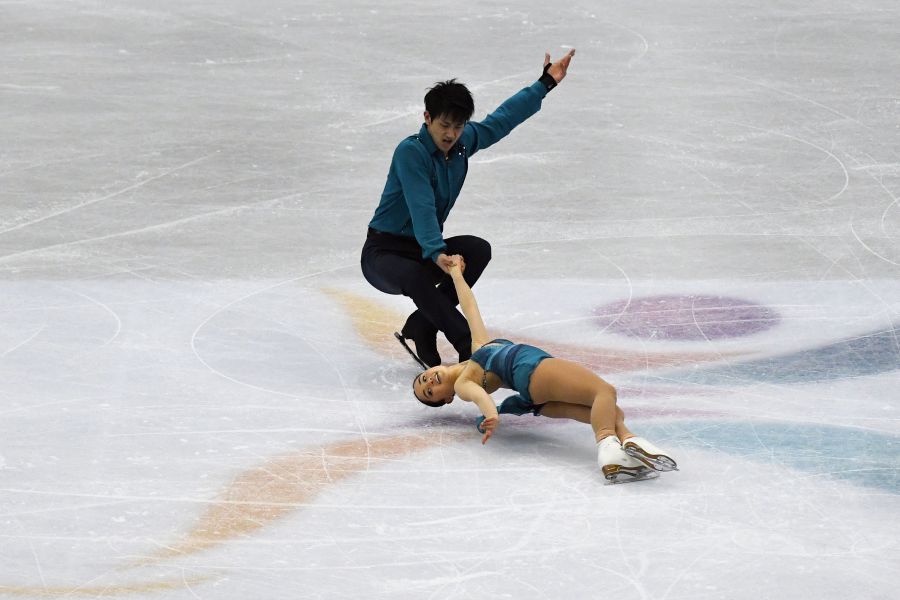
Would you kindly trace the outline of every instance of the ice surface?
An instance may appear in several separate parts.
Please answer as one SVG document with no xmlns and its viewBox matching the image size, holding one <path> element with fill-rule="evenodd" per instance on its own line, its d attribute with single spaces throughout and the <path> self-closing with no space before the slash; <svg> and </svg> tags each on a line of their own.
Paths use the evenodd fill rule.
<svg viewBox="0 0 900 600">
<path fill-rule="evenodd" d="M 453 4 L 265 1 L 96 3 L 83 1 L 0 2 L 0 598 L 351 598 L 894 599 L 900 571 L 900 337 L 900 79 L 900 8 L 892 1 L 755 3 L 661 2 L 579 4 L 461 2 Z M 422 407 L 409 394 L 416 367 L 392 337 L 412 304 L 374 291 L 359 274 L 359 252 L 396 143 L 419 128 L 424 90 L 438 80 L 459 76 L 475 93 L 477 120 L 539 75 L 544 50 L 556 56 L 577 47 L 568 78 L 546 98 L 541 112 L 496 146 L 472 158 L 468 180 L 444 233 L 473 233 L 492 241 L 494 259 L 476 290 L 491 333 L 533 342 L 588 366 L 617 386 L 631 428 L 673 452 L 682 470 L 649 482 L 604 486 L 587 426 L 528 416 L 506 418 L 486 447 L 474 430 L 474 406 Z"/>
</svg>

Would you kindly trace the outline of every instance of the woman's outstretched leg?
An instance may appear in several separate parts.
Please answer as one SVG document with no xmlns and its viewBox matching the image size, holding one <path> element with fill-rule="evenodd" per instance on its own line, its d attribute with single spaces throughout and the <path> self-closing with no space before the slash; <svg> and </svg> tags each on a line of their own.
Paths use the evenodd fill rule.
<svg viewBox="0 0 900 600">
<path fill-rule="evenodd" d="M 574 420 L 587 424 L 591 424 L 591 411 L 590 407 L 562 402 L 548 402 L 540 406 L 539 413 L 542 416 L 553 418 Z M 616 406 L 615 436 L 623 443 L 630 438 L 635 437 L 635 434 L 628 429 L 624 422 L 624 413 L 620 407 Z"/>
<path fill-rule="evenodd" d="M 548 402 L 540 406 L 539 413 L 542 416 L 560 419 L 569 419 L 581 422 L 581 423 L 590 424 L 590 407 L 560 402 Z"/>
<path fill-rule="evenodd" d="M 616 393 L 615 388 L 581 365 L 563 359 L 549 358 L 542 361 L 536 368 L 531 378 L 529 393 L 536 404 L 560 403 L 583 406 L 589 408 L 589 421 L 594 431 L 596 442 L 616 434 Z M 553 416 L 546 413 L 546 406 L 541 412 L 546 416 Z"/>
<path fill-rule="evenodd" d="M 546 359 L 539 364 L 532 376 L 529 391 L 535 403 L 542 405 L 540 411 L 545 417 L 570 418 L 591 424 L 598 446 L 598 462 L 606 479 L 612 483 L 652 478 L 658 474 L 640 460 L 625 453 L 618 435 L 630 439 L 633 435 L 624 424 L 624 413 L 616 406 L 617 396 L 615 388 L 592 372 L 578 364 L 559 359 Z"/>
</svg>

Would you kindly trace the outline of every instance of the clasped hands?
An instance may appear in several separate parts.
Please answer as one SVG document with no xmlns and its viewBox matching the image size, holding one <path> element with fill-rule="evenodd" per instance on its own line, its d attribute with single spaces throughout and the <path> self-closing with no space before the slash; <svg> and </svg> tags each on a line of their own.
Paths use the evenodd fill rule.
<svg viewBox="0 0 900 600">
<path fill-rule="evenodd" d="M 462 255 L 457 254 L 455 255 L 448 255 L 441 253 L 438 256 L 435 262 L 440 269 L 449 275 L 451 271 L 451 267 L 458 266 L 461 272 L 465 272 L 465 261 Z"/>
</svg>

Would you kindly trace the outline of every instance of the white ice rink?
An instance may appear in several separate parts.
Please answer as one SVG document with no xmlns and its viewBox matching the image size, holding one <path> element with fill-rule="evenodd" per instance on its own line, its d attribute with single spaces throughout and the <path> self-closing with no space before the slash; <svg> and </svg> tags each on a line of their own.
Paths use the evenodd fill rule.
<svg viewBox="0 0 900 600">
<path fill-rule="evenodd" d="M 897 599 L 900 570 L 900 9 L 896 0 L 741 2 L 409 2 L 0 0 L 0 598 L 255 599 L 432 599 L 799 600 Z M 545 50 L 558 59 L 570 46 L 578 49 L 566 80 L 545 99 L 542 110 L 499 144 L 477 155 L 444 234 L 472 233 L 492 241 L 494 259 L 475 289 L 491 333 L 537 344 L 590 367 L 616 386 L 631 428 L 670 450 L 682 469 L 649 482 L 605 486 L 588 426 L 533 417 L 507 417 L 486 447 L 473 427 L 476 408 L 460 401 L 438 410 L 417 404 L 409 391 L 416 367 L 391 337 L 412 307 L 409 299 L 380 294 L 362 279 L 358 256 L 397 142 L 420 128 L 423 93 L 437 80 L 458 77 L 474 90 L 477 120 L 539 76 Z"/>
</svg>

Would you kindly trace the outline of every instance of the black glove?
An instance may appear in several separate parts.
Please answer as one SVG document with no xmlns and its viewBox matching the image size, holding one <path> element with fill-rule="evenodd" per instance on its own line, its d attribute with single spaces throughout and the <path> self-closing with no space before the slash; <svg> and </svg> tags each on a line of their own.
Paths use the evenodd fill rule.
<svg viewBox="0 0 900 600">
<path fill-rule="evenodd" d="M 557 86 L 557 82 L 548 72 L 552 64 L 553 63 L 549 63 L 544 66 L 543 72 L 539 80 L 546 87 L 548 92 Z"/>
</svg>

